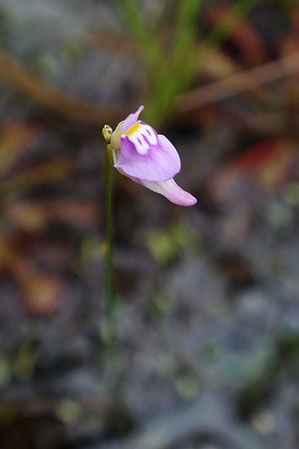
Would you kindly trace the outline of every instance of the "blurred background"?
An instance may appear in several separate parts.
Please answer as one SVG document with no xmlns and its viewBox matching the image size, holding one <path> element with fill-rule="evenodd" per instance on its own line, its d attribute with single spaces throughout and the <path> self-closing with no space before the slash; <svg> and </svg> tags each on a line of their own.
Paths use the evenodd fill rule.
<svg viewBox="0 0 299 449">
<path fill-rule="evenodd" d="M 296 393 L 296 365 L 299 345 L 298 280 L 298 224 L 299 52 L 299 6 L 297 0 L 0 0 L 0 439 L 0 449 L 298 449 L 299 402 Z M 115 172 L 115 262 L 119 304 L 117 319 L 120 348 L 112 364 L 100 331 L 105 313 L 104 222 L 104 142 L 100 131 L 105 123 L 114 126 L 144 103 L 143 119 L 168 136 L 179 150 L 183 168 L 176 181 L 200 200 L 194 208 L 180 208 Z"/>
</svg>

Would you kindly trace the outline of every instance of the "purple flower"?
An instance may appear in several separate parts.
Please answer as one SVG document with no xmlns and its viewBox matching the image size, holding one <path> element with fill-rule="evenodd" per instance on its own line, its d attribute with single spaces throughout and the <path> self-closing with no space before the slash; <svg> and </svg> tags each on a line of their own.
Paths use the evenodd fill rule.
<svg viewBox="0 0 299 449">
<path fill-rule="evenodd" d="M 140 112 L 145 108 L 142 106 L 134 113 L 129 115 L 124 121 L 119 123 L 112 135 L 110 142 L 113 150 L 114 166 L 123 174 L 140 184 L 153 191 L 161 194 L 175 204 L 185 206 L 191 206 L 197 203 L 196 198 L 189 193 L 185 191 L 176 184 L 173 178 L 181 169 L 181 163 L 179 155 L 176 149 L 164 135 L 160 135 L 148 124 L 138 119 Z"/>
</svg>

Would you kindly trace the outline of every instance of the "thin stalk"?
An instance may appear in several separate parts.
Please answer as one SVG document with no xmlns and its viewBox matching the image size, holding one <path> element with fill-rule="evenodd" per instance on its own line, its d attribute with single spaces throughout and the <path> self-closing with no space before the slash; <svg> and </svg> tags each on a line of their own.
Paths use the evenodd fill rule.
<svg viewBox="0 0 299 449">
<path fill-rule="evenodd" d="M 115 315 L 117 302 L 115 290 L 113 255 L 113 245 L 114 241 L 113 234 L 113 149 L 110 144 L 110 140 L 112 133 L 112 127 L 105 125 L 102 131 L 103 136 L 107 144 L 106 148 L 105 169 L 105 207 L 106 229 L 105 262 L 106 260 L 106 325 L 104 329 L 104 336 L 108 346 L 112 352 L 114 352 L 115 346 L 116 329 L 115 322 Z"/>
<path fill-rule="evenodd" d="M 113 252 L 113 165 L 112 150 L 110 144 L 107 144 L 106 153 L 105 176 L 106 206 L 106 246 L 105 250 L 106 262 L 106 309 L 108 330 L 108 334 L 113 333 L 116 307 L 116 299 L 114 277 Z"/>
<path fill-rule="evenodd" d="M 106 260 L 106 325 L 104 328 L 104 339 L 105 337 L 108 353 L 108 369 L 111 377 L 110 392 L 112 404 L 118 404 L 122 395 L 121 386 L 120 355 L 117 340 L 116 317 L 117 299 L 115 289 L 114 275 L 113 252 L 114 241 L 113 228 L 113 149 L 110 143 L 110 139 L 112 134 L 111 126 L 105 125 L 102 131 L 105 140 L 107 144 L 106 148 L 105 169 L 105 207 L 106 229 L 105 262 Z"/>
</svg>

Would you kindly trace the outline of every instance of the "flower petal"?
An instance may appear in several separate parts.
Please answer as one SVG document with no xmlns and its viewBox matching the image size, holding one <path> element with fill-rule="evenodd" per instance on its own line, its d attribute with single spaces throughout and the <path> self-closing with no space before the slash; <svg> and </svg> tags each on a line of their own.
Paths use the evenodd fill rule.
<svg viewBox="0 0 299 449">
<path fill-rule="evenodd" d="M 121 142 L 121 150 L 117 162 L 114 166 L 121 169 L 126 175 L 145 180 L 158 182 L 168 180 L 175 176 L 181 169 L 181 163 L 180 158 L 175 148 L 165 136 L 161 135 L 157 135 L 156 131 L 144 122 L 138 122 L 140 125 L 138 129 L 130 135 L 122 135 Z"/>
<path fill-rule="evenodd" d="M 175 204 L 182 206 L 192 206 L 196 204 L 198 200 L 194 196 L 187 192 L 177 185 L 173 178 L 169 180 L 164 182 L 154 182 L 142 180 L 136 182 L 139 182 L 147 188 L 166 197 L 170 201 Z"/>
<path fill-rule="evenodd" d="M 140 114 L 144 108 L 144 106 L 140 106 L 138 110 L 134 113 L 130 114 L 124 121 L 122 125 L 122 133 L 125 133 L 130 130 L 130 128 L 134 126 L 137 122 L 138 118 Z"/>
</svg>

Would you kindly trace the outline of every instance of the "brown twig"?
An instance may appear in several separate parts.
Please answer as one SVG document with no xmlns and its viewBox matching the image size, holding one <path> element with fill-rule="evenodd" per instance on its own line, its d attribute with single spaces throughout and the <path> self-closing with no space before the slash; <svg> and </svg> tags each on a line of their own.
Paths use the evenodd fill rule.
<svg viewBox="0 0 299 449">
<path fill-rule="evenodd" d="M 179 98 L 175 107 L 176 114 L 188 113 L 194 110 L 230 97 L 239 93 L 256 89 L 264 85 L 281 79 L 285 77 L 299 73 L 299 53 L 297 52 L 280 59 L 232 76 L 228 78 L 194 90 L 183 95 Z"/>
<path fill-rule="evenodd" d="M 125 117 L 129 112 L 127 108 L 115 108 L 93 105 L 77 98 L 74 98 L 44 83 L 37 77 L 30 72 L 24 65 L 17 61 L 2 49 L 0 49 L 0 75 L 4 78 L 12 85 L 31 97 L 39 103 L 57 113 L 88 123 L 98 125 L 103 122 L 109 122 L 113 123 L 119 121 Z"/>
<path fill-rule="evenodd" d="M 98 124 L 102 122 L 117 122 L 124 118 L 130 111 L 126 108 L 115 108 L 92 105 L 84 101 L 63 93 L 56 89 L 44 83 L 30 72 L 29 70 L 1 49 L 0 52 L 0 74 L 11 84 L 40 103 L 57 113 L 92 124 Z M 205 86 L 182 95 L 177 101 L 174 109 L 176 115 L 187 113 L 200 108 L 228 98 L 241 92 L 254 90 L 264 85 L 295 74 L 299 72 L 299 53 L 297 52 L 280 59 L 238 74 L 233 75 L 226 79 L 218 81 L 210 85 Z"/>
</svg>

